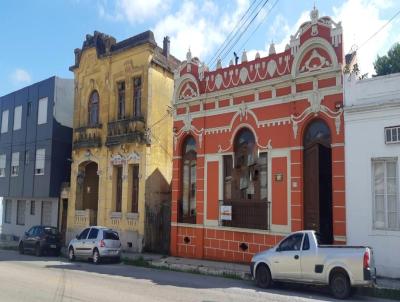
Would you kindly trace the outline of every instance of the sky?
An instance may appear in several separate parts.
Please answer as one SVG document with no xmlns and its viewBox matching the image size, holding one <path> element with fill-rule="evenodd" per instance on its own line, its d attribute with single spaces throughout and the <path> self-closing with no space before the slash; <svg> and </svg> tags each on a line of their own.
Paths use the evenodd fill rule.
<svg viewBox="0 0 400 302">
<path fill-rule="evenodd" d="M 163 37 L 169 35 L 171 40 L 171 54 L 184 61 L 188 49 L 212 68 L 215 63 L 213 59 L 221 46 L 254 0 L 66 0 L 60 1 L 48 0 L 14 0 L 12 1 L 0 1 L 0 96 L 11 92 L 33 83 L 56 75 L 63 78 L 74 78 L 68 67 L 74 64 L 74 48 L 81 48 L 86 34 L 92 34 L 96 30 L 113 36 L 119 41 L 149 29 L 154 32 L 158 45 L 162 46 Z M 362 73 L 374 74 L 373 62 L 378 55 L 384 55 L 393 44 L 400 41 L 400 15 L 366 44 L 363 43 L 386 23 L 400 8 L 400 0 L 269 0 L 235 46 L 223 56 L 223 65 L 227 65 L 233 57 L 233 50 L 240 56 L 245 49 L 251 61 L 257 51 L 264 57 L 267 53 L 271 42 L 275 43 L 276 51 L 281 52 L 289 41 L 290 35 L 296 32 L 301 23 L 309 20 L 309 14 L 315 3 L 321 17 L 325 15 L 331 16 L 335 22 L 342 22 L 345 54 L 358 45 L 358 61 Z"/>
</svg>

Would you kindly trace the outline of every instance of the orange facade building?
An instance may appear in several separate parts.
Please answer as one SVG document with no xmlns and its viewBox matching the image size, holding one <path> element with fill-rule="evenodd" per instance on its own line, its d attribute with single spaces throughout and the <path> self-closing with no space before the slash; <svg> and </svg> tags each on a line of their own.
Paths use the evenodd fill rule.
<svg viewBox="0 0 400 302">
<path fill-rule="evenodd" d="M 303 24 L 292 37 L 284 52 L 277 54 L 272 44 L 267 57 L 257 56 L 249 61 L 244 51 L 240 62 L 223 69 L 218 62 L 216 70 L 211 71 L 189 52 L 186 60 L 175 73 L 174 114 L 174 144 L 172 196 L 171 254 L 178 256 L 241 262 L 248 262 L 254 254 L 274 245 L 290 232 L 305 229 L 314 229 L 320 232 L 322 240 L 328 243 L 342 243 L 346 242 L 345 204 L 342 61 L 343 56 L 341 23 L 336 23 L 328 17 L 319 18 L 318 11 L 314 9 L 310 14 L 311 20 Z"/>
</svg>

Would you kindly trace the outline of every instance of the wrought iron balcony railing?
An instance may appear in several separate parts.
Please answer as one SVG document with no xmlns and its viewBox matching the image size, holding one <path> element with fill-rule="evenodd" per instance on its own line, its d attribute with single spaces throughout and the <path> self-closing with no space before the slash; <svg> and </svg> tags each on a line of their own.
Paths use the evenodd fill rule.
<svg viewBox="0 0 400 302">
<path fill-rule="evenodd" d="M 270 220 L 269 216 L 270 210 L 270 202 L 264 201 L 257 201 L 248 200 L 244 201 L 223 201 L 222 204 L 232 206 L 232 221 L 222 221 L 223 226 L 243 228 L 253 229 L 270 230 Z"/>
<path fill-rule="evenodd" d="M 142 144 L 148 144 L 148 139 L 146 134 L 145 121 L 143 117 L 135 117 L 111 122 L 108 123 L 106 146 L 111 146 L 120 144 L 125 143 L 129 143 L 136 142 Z"/>
<path fill-rule="evenodd" d="M 102 143 L 101 138 L 102 125 L 100 123 L 99 125 L 82 127 L 74 129 L 73 149 L 86 148 L 92 148 L 101 147 Z"/>
</svg>

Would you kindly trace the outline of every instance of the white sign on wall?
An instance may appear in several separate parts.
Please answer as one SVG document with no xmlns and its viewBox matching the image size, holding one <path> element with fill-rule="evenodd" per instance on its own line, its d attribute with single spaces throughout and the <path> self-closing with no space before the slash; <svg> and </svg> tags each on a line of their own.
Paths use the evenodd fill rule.
<svg viewBox="0 0 400 302">
<path fill-rule="evenodd" d="M 228 205 L 221 205 L 220 208 L 220 220 L 223 221 L 231 221 L 232 219 L 232 206 Z"/>
</svg>

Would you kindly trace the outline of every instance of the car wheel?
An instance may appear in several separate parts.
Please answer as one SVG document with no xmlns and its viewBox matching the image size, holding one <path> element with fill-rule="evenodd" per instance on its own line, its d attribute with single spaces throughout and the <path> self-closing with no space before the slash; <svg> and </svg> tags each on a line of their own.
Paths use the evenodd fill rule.
<svg viewBox="0 0 400 302">
<path fill-rule="evenodd" d="M 92 260 L 94 264 L 99 264 L 101 259 L 99 252 L 97 249 L 94 249 L 92 256 Z"/>
<path fill-rule="evenodd" d="M 68 253 L 68 258 L 70 262 L 73 262 L 75 259 L 75 255 L 73 247 L 70 247 Z"/>
<path fill-rule="evenodd" d="M 256 270 L 256 282 L 258 287 L 265 288 L 265 289 L 271 287 L 272 283 L 272 279 L 270 271 L 268 267 L 264 264 L 259 264 Z"/>
<path fill-rule="evenodd" d="M 40 257 L 42 254 L 42 250 L 39 243 L 37 245 L 36 243 L 35 250 L 35 256 Z"/>
<path fill-rule="evenodd" d="M 338 299 L 345 299 L 350 296 L 351 290 L 351 285 L 348 277 L 345 273 L 341 272 L 335 272 L 331 278 L 330 283 L 330 289 L 334 297 Z"/>
<path fill-rule="evenodd" d="M 24 254 L 25 250 L 24 252 L 24 249 L 22 241 L 19 245 L 18 250 L 19 250 L 19 254 Z"/>
</svg>

